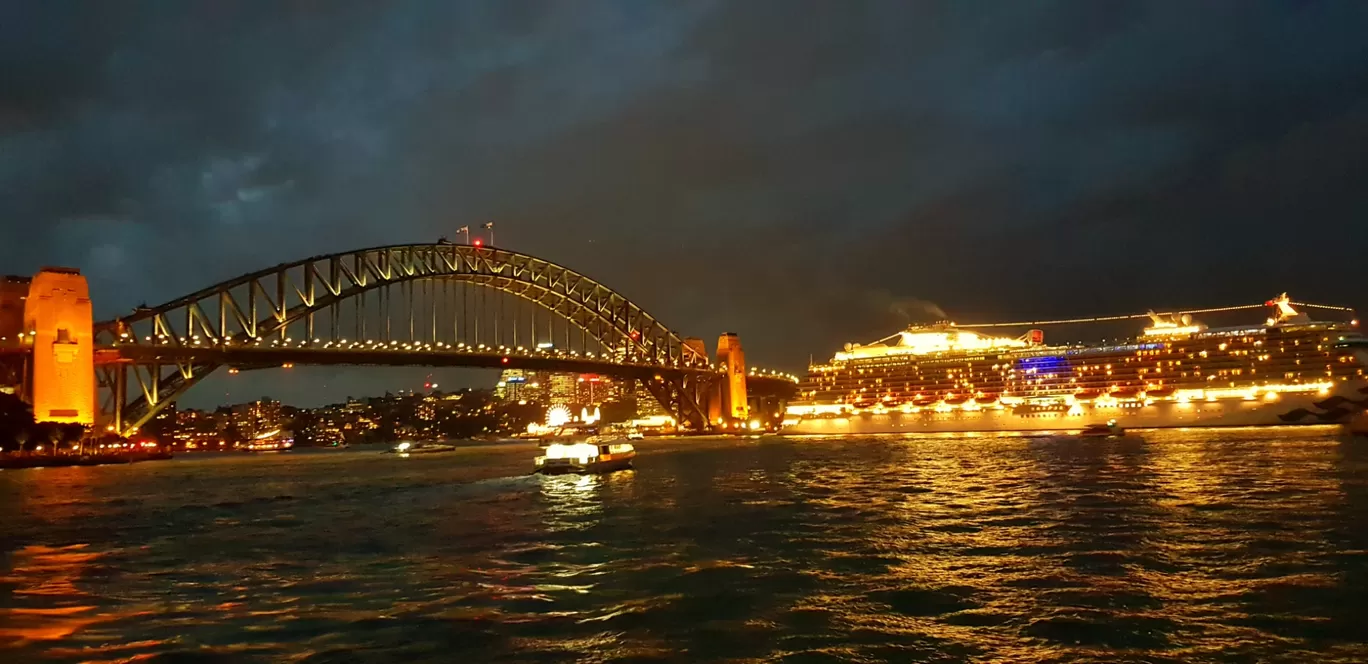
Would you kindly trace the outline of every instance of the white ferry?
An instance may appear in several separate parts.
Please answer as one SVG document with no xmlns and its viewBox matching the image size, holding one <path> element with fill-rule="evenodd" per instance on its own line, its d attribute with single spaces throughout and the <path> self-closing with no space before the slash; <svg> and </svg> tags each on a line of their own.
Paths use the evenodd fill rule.
<svg viewBox="0 0 1368 664">
<path fill-rule="evenodd" d="M 585 474 L 606 473 L 631 468 L 636 455 L 633 445 L 623 442 L 579 443 L 563 443 L 553 442 L 546 446 L 542 455 L 535 458 L 534 462 L 535 472 L 545 474 L 563 474 L 570 473 Z"/>
</svg>

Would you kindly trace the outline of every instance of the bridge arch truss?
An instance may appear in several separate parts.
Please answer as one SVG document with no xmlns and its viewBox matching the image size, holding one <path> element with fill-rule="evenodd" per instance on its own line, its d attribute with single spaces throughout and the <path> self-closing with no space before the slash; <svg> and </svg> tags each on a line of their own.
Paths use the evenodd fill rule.
<svg viewBox="0 0 1368 664">
<path fill-rule="evenodd" d="M 583 274 L 529 255 L 492 247 L 442 243 L 395 245 L 313 257 L 240 276 L 155 307 L 140 306 L 130 315 L 96 324 L 97 378 L 111 426 L 122 431 L 135 430 L 200 380 L 226 364 L 236 348 L 331 348 L 362 343 L 384 347 L 474 347 L 522 352 L 547 344 L 580 357 L 595 357 L 635 367 L 667 369 L 696 377 L 713 371 L 706 356 L 631 300 Z M 652 388 L 659 397 L 668 394 L 679 414 L 707 422 L 682 381 L 672 389 Z M 253 370 L 279 364 L 237 366 Z"/>
</svg>

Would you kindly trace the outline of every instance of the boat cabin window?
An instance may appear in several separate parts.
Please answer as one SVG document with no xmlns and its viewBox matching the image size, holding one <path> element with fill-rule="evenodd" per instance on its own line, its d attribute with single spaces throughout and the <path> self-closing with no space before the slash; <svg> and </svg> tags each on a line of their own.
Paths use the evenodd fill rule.
<svg viewBox="0 0 1368 664">
<path fill-rule="evenodd" d="M 599 453 L 603 455 L 610 454 L 610 446 L 606 445 L 600 445 L 599 448 Z"/>
</svg>

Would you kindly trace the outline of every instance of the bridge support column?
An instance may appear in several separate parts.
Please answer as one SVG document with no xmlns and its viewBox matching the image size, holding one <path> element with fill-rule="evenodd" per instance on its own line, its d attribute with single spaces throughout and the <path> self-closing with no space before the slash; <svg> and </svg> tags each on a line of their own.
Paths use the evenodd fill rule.
<svg viewBox="0 0 1368 664">
<path fill-rule="evenodd" d="M 734 333 L 724 333 L 719 338 L 717 350 L 717 363 L 723 367 L 725 372 L 725 379 L 721 384 L 720 402 L 723 422 L 714 421 L 714 423 L 739 423 L 744 427 L 749 419 L 749 411 L 746 382 L 746 366 L 739 336 Z"/>
<path fill-rule="evenodd" d="M 29 332 L 24 337 L 24 344 L 32 349 L 31 379 L 33 412 L 36 420 L 87 425 L 94 424 L 96 398 L 92 309 L 86 279 L 74 268 L 44 268 L 32 279 L 24 310 L 24 320 Z"/>
<path fill-rule="evenodd" d="M 112 411 L 109 426 L 113 427 L 113 431 L 121 434 L 124 430 L 124 406 L 127 400 L 128 368 L 121 364 L 113 368 L 112 403 Z"/>
</svg>

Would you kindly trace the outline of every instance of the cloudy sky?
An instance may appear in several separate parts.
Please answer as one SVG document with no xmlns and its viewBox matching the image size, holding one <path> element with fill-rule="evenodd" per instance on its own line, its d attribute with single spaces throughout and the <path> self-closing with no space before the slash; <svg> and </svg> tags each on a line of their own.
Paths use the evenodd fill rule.
<svg viewBox="0 0 1368 664">
<path fill-rule="evenodd" d="M 168 299 L 253 269 L 325 252 L 436 238 L 460 226 L 496 219 L 500 244 L 576 268 L 623 292 L 673 327 L 710 339 L 723 330 L 740 332 L 752 361 L 797 370 L 846 341 L 878 338 L 935 303 L 959 320 L 1019 319 L 1256 302 L 1286 290 L 1299 299 L 1368 306 L 1368 2 L 1292 2 L 965 2 L 748 0 L 744 2 L 310 1 L 46 2 L 0 3 L 0 272 L 26 274 L 45 264 L 77 265 L 89 276 L 100 318 Z M 255 397 L 262 391 L 302 402 L 413 385 L 426 371 L 315 370 L 281 376 L 218 380 L 198 393 L 199 402 Z"/>
</svg>

